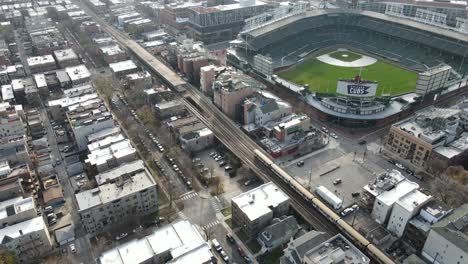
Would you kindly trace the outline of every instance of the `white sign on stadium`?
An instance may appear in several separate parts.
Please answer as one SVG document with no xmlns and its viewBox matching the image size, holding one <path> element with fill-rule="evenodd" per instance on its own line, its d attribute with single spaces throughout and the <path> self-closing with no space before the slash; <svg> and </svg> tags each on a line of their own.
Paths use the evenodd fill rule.
<svg viewBox="0 0 468 264">
<path fill-rule="evenodd" d="M 348 96 L 359 97 L 370 97 L 375 96 L 377 89 L 377 83 L 369 82 L 363 82 L 347 81 L 342 80 L 338 81 L 337 89 L 337 93 L 340 94 Z"/>
</svg>

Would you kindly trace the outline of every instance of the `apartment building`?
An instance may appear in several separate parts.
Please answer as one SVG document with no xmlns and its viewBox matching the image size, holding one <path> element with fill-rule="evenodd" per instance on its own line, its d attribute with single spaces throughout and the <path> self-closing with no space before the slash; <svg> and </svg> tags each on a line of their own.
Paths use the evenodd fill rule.
<svg viewBox="0 0 468 264">
<path fill-rule="evenodd" d="M 213 133 L 209 128 L 205 127 L 204 128 L 186 133 L 180 136 L 179 139 L 181 144 L 181 148 L 187 151 L 191 152 L 195 152 L 200 151 L 209 147 L 213 146 L 215 137 Z"/>
<path fill-rule="evenodd" d="M 113 143 L 110 142 L 102 147 L 98 147 L 94 149 L 89 153 L 85 162 L 87 164 L 93 168 L 100 173 L 112 168 L 118 167 L 121 164 L 135 160 L 136 156 L 136 149 L 133 147 L 128 139 L 124 139 Z"/>
<path fill-rule="evenodd" d="M 125 60 L 127 56 L 127 54 L 118 45 L 114 44 L 106 46 L 104 46 L 100 47 L 99 49 L 100 55 L 101 53 L 104 58 L 105 62 L 109 64 L 114 63 Z"/>
<path fill-rule="evenodd" d="M 232 218 L 233 224 L 240 227 L 245 234 L 252 237 L 256 235 L 258 232 L 269 224 L 273 218 L 277 218 L 281 216 L 286 215 L 289 210 L 289 197 L 273 183 L 269 182 L 232 198 L 231 200 L 232 210 Z"/>
<path fill-rule="evenodd" d="M 130 89 L 134 89 L 137 90 L 142 91 L 151 87 L 152 83 L 152 77 L 150 73 L 146 71 L 141 71 L 143 72 L 139 72 L 126 75 L 125 78 Z"/>
<path fill-rule="evenodd" d="M 211 250 L 211 246 L 206 242 L 204 237 L 196 226 L 188 220 L 178 220 L 165 226 L 160 227 L 151 234 L 139 239 L 134 239 L 102 253 L 99 257 L 98 263 L 102 264 L 127 263 L 137 264 L 144 263 L 216 263 L 216 259 Z"/>
<path fill-rule="evenodd" d="M 32 197 L 24 198 L 20 196 L 0 202 L 0 228 L 3 228 L 7 226 L 11 226 L 16 224 L 33 218 L 37 216 L 36 208 L 35 207 L 35 203 Z"/>
<path fill-rule="evenodd" d="M 415 114 L 415 116 L 392 125 L 385 141 L 385 148 L 393 154 L 397 156 L 405 162 L 407 162 L 419 168 L 425 168 L 431 156 L 432 152 L 436 147 L 443 146 L 455 140 L 457 136 L 457 131 L 459 127 L 459 120 L 458 115 L 461 110 L 455 109 L 449 109 L 430 107 Z"/>
<path fill-rule="evenodd" d="M 65 70 L 69 77 L 73 85 L 77 85 L 89 82 L 90 80 L 91 75 L 89 71 L 85 65 L 81 64 L 76 66 L 66 67 Z"/>
<path fill-rule="evenodd" d="M 30 69 L 31 73 L 36 73 L 50 71 L 56 69 L 56 63 L 54 57 L 51 55 L 43 55 L 45 56 L 28 57 L 27 59 L 27 63 Z"/>
<path fill-rule="evenodd" d="M 227 70 L 219 75 L 213 83 L 213 100 L 215 105 L 223 111 L 226 115 L 232 119 L 237 120 L 241 120 L 241 105 L 245 98 L 253 95 L 256 90 L 264 88 L 264 85 L 258 82 L 251 77 L 239 72 L 232 70 Z"/>
<path fill-rule="evenodd" d="M 134 73 L 138 71 L 138 68 L 135 63 L 131 60 L 127 60 L 118 62 L 112 63 L 110 63 L 109 66 L 115 78 L 119 79 L 124 76 L 128 74 Z"/>
<path fill-rule="evenodd" d="M 184 105 L 183 104 L 183 103 L 178 100 L 174 100 L 172 101 L 168 101 L 162 102 L 155 104 L 155 111 L 156 115 L 160 118 L 168 118 L 170 117 L 184 114 L 186 110 Z"/>
<path fill-rule="evenodd" d="M 97 182 L 99 186 L 93 189 L 81 192 L 76 195 L 79 214 L 83 225 L 88 233 L 93 234 L 98 233 L 118 224 L 123 224 L 130 219 L 134 219 L 134 217 L 147 215 L 157 211 L 157 188 L 156 183 L 149 171 L 145 168 L 142 161 L 134 161 L 100 174 L 96 176 Z"/>
<path fill-rule="evenodd" d="M 432 227 L 422 251 L 422 256 L 431 263 L 442 264 L 464 264 L 468 258 L 468 204 L 464 204 L 453 211 L 451 215 L 449 215 L 440 221 L 434 224 Z"/>
<path fill-rule="evenodd" d="M 54 56 L 59 67 L 62 68 L 73 66 L 80 64 L 80 63 L 79 59 L 77 55 L 73 50 L 74 49 L 68 48 L 70 49 L 56 50 L 54 52 Z"/>
<path fill-rule="evenodd" d="M 7 140 L 10 138 L 14 138 L 21 137 L 25 136 L 26 132 L 26 126 L 24 122 L 22 117 L 24 114 L 20 105 L 18 106 L 12 105 L 7 102 L 2 102 L 0 105 L 0 141 Z"/>
<path fill-rule="evenodd" d="M 101 100 L 97 102 L 93 100 L 91 104 L 85 104 L 86 102 L 79 105 L 74 105 L 74 107 L 68 107 L 67 118 L 72 131 L 79 150 L 85 150 L 87 147 L 87 136 L 105 128 L 109 128 L 114 126 L 114 121 L 111 114 L 102 103 Z"/>
<path fill-rule="evenodd" d="M 40 216 L 0 229 L 0 241 L 2 241 L 0 247 L 13 253 L 14 255 L 20 263 L 31 263 L 51 252 L 53 243 L 46 225 L 42 216 Z"/>
</svg>

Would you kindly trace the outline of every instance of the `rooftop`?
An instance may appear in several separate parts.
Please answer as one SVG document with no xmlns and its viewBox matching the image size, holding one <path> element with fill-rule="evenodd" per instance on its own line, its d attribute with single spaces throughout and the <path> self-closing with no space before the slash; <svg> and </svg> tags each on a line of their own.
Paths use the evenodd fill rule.
<svg viewBox="0 0 468 264">
<path fill-rule="evenodd" d="M 48 102 L 49 107 L 56 106 L 60 106 L 64 108 L 68 107 L 72 105 L 78 104 L 91 100 L 95 99 L 99 99 L 99 96 L 95 93 L 90 93 L 92 94 L 87 94 L 77 97 L 65 97 L 60 99 L 52 100 Z"/>
<path fill-rule="evenodd" d="M 110 128 L 106 128 L 94 133 L 87 136 L 88 142 L 91 143 L 107 137 L 110 136 L 122 133 L 119 127 L 112 127 Z"/>
<path fill-rule="evenodd" d="M 0 219 L 4 219 L 13 215 L 26 211 L 36 208 L 33 200 L 32 197 L 23 198 L 21 197 L 15 197 L 15 198 L 7 200 L 0 202 Z"/>
<path fill-rule="evenodd" d="M 400 172 L 394 169 L 391 173 L 385 173 L 377 177 L 374 182 L 369 184 L 364 187 L 364 189 L 376 197 L 379 201 L 388 205 L 392 205 L 400 199 L 419 188 L 418 184 L 407 179 L 402 176 Z M 402 180 L 399 176 L 403 177 Z"/>
<path fill-rule="evenodd" d="M 114 73 L 118 72 L 125 71 L 133 69 L 136 69 L 137 67 L 133 61 L 131 60 L 125 60 L 127 61 L 123 61 L 109 64 L 109 66 Z"/>
<path fill-rule="evenodd" d="M 102 149 L 97 149 L 88 154 L 87 159 L 84 161 L 87 163 L 98 166 L 106 163 L 113 158 L 118 159 L 132 154 L 136 152 L 135 148 L 133 147 L 128 139 L 120 141 Z"/>
<path fill-rule="evenodd" d="M 358 249 L 343 236 L 339 234 L 322 243 L 314 248 L 310 250 L 305 254 L 304 259 L 308 259 L 310 261 L 304 261 L 307 263 L 311 262 L 312 263 L 320 264 L 339 263 L 347 264 L 356 263 L 370 263 L 370 259 Z"/>
<path fill-rule="evenodd" d="M 111 182 L 120 177 L 126 175 L 132 175 L 141 171 L 145 170 L 144 164 L 142 160 L 136 160 L 131 162 L 123 164 L 116 168 L 106 171 L 95 176 L 97 184 L 100 185 L 104 184 L 107 182 Z"/>
<path fill-rule="evenodd" d="M 408 211 L 413 212 L 418 209 L 421 205 L 425 204 L 430 200 L 432 199 L 432 196 L 424 194 L 418 190 L 414 190 L 409 193 L 401 198 L 400 199 L 397 203 Z"/>
<path fill-rule="evenodd" d="M 28 57 L 27 60 L 28 65 L 30 66 L 34 66 L 43 64 L 47 64 L 51 63 L 55 64 L 55 61 L 52 55 L 46 55 L 44 56 Z"/>
<path fill-rule="evenodd" d="M 3 101 L 7 101 L 12 100 L 16 97 L 14 97 L 13 89 L 12 85 L 8 84 L 6 85 L 2 85 L 1 88 L 1 93 Z"/>
<path fill-rule="evenodd" d="M 46 78 L 44 74 L 36 74 L 32 77 L 34 77 L 34 80 L 36 84 L 37 88 L 47 87 L 47 83 Z"/>
<path fill-rule="evenodd" d="M 69 76 L 72 81 L 76 80 L 87 79 L 85 78 L 90 78 L 91 75 L 89 71 L 85 65 L 84 64 L 80 64 L 82 65 L 79 65 L 71 67 L 66 67 L 65 70 Z"/>
<path fill-rule="evenodd" d="M 54 51 L 54 55 L 58 62 L 62 61 L 71 60 L 77 60 L 78 58 L 78 57 L 74 51 L 72 50 L 74 49 L 68 48 L 70 49 L 56 50 Z"/>
<path fill-rule="evenodd" d="M 127 79 L 132 80 L 136 80 L 140 79 L 147 78 L 151 77 L 151 74 L 147 71 L 142 71 L 144 72 L 139 72 L 126 75 Z"/>
<path fill-rule="evenodd" d="M 17 224 L 0 229 L 0 243 L 4 243 L 8 240 L 4 240 L 7 238 L 15 239 L 32 233 L 38 231 L 43 230 L 47 233 L 47 228 L 44 221 L 42 216 L 38 216 L 38 217 L 28 220 L 21 222 Z"/>
<path fill-rule="evenodd" d="M 110 56 L 123 53 L 125 52 L 119 47 L 121 46 L 115 45 L 108 45 L 110 46 L 105 46 L 100 48 L 102 53 L 106 54 L 106 55 Z"/>
<path fill-rule="evenodd" d="M 162 110 L 183 105 L 179 100 L 174 100 L 170 101 L 167 101 L 156 104 L 155 103 L 155 108 Z"/>
<path fill-rule="evenodd" d="M 459 155 L 463 153 L 468 150 L 468 134 L 463 133 L 461 137 L 450 143 L 446 146 L 442 146 L 436 147 L 433 151 L 439 154 L 440 155 L 450 159 Z"/>
<path fill-rule="evenodd" d="M 440 221 L 434 224 L 432 228 L 432 231 L 436 232 L 443 237 L 454 244 L 466 253 L 468 250 L 468 203 L 466 203 L 457 208 L 449 215 Z"/>
<path fill-rule="evenodd" d="M 179 220 L 155 230 L 154 233 L 141 239 L 135 239 L 105 252 L 100 256 L 99 261 L 102 264 L 129 264 L 142 263 L 156 255 L 166 252 L 170 252 L 172 259 L 167 263 L 178 263 L 182 264 L 197 263 L 206 263 L 210 262 L 213 256 L 210 250 L 210 247 L 198 230 L 197 227 L 188 220 Z"/>
<path fill-rule="evenodd" d="M 79 211 L 82 211 L 114 201 L 140 191 L 147 189 L 156 185 L 155 181 L 149 173 L 145 170 L 144 170 L 127 179 L 122 182 L 108 183 L 103 184 L 93 189 L 84 191 L 76 194 L 76 198 L 78 205 Z"/>
<path fill-rule="evenodd" d="M 124 135 L 120 133 L 118 134 L 114 134 L 98 140 L 92 143 L 88 144 L 88 149 L 91 153 L 92 152 L 96 150 L 105 148 L 111 145 L 121 141 L 125 139 Z"/>
<path fill-rule="evenodd" d="M 287 202 L 290 198 L 273 183 L 269 182 L 232 198 L 232 202 L 236 203 L 239 208 L 245 213 L 251 222 L 258 218 L 272 211 L 269 207 L 275 207 L 282 203 Z"/>
</svg>

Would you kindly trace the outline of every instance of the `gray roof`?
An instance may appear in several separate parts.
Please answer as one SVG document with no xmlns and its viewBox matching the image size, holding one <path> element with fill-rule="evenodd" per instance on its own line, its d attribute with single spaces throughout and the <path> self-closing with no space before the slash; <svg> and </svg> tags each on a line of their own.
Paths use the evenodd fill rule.
<svg viewBox="0 0 468 264">
<path fill-rule="evenodd" d="M 405 264 L 426 264 L 426 262 L 416 255 L 414 254 L 411 255 L 405 259 L 404 259 L 402 263 Z"/>
<path fill-rule="evenodd" d="M 452 214 L 446 217 L 442 220 L 438 222 L 433 225 L 432 230 L 452 243 L 459 248 L 465 252 L 468 252 L 468 203 L 462 205 L 458 208 L 454 210 Z"/>
<path fill-rule="evenodd" d="M 259 233 L 259 239 L 261 239 L 266 246 L 271 247 L 273 242 L 284 238 L 284 236 L 288 234 L 291 237 L 295 235 L 299 229 L 299 226 L 294 216 L 288 216 L 281 219 L 273 219 L 274 223 L 266 227 L 265 227 L 263 231 Z M 267 240 L 263 235 L 264 232 L 268 234 L 271 237 Z"/>
<path fill-rule="evenodd" d="M 288 244 L 288 248 L 293 249 L 291 253 L 296 263 L 302 263 L 303 256 L 311 249 L 319 245 L 325 241 L 330 237 L 327 233 L 315 231 L 311 231 L 294 240 Z"/>
</svg>

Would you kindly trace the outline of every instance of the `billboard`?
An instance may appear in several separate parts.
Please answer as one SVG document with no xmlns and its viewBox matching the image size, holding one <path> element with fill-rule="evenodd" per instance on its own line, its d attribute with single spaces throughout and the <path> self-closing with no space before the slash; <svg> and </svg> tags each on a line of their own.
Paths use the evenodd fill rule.
<svg viewBox="0 0 468 264">
<path fill-rule="evenodd" d="M 337 93 L 343 95 L 355 97 L 372 97 L 376 95 L 377 87 L 377 83 L 371 82 L 358 82 L 349 80 L 341 80 L 339 81 L 338 82 L 337 89 Z"/>
</svg>

